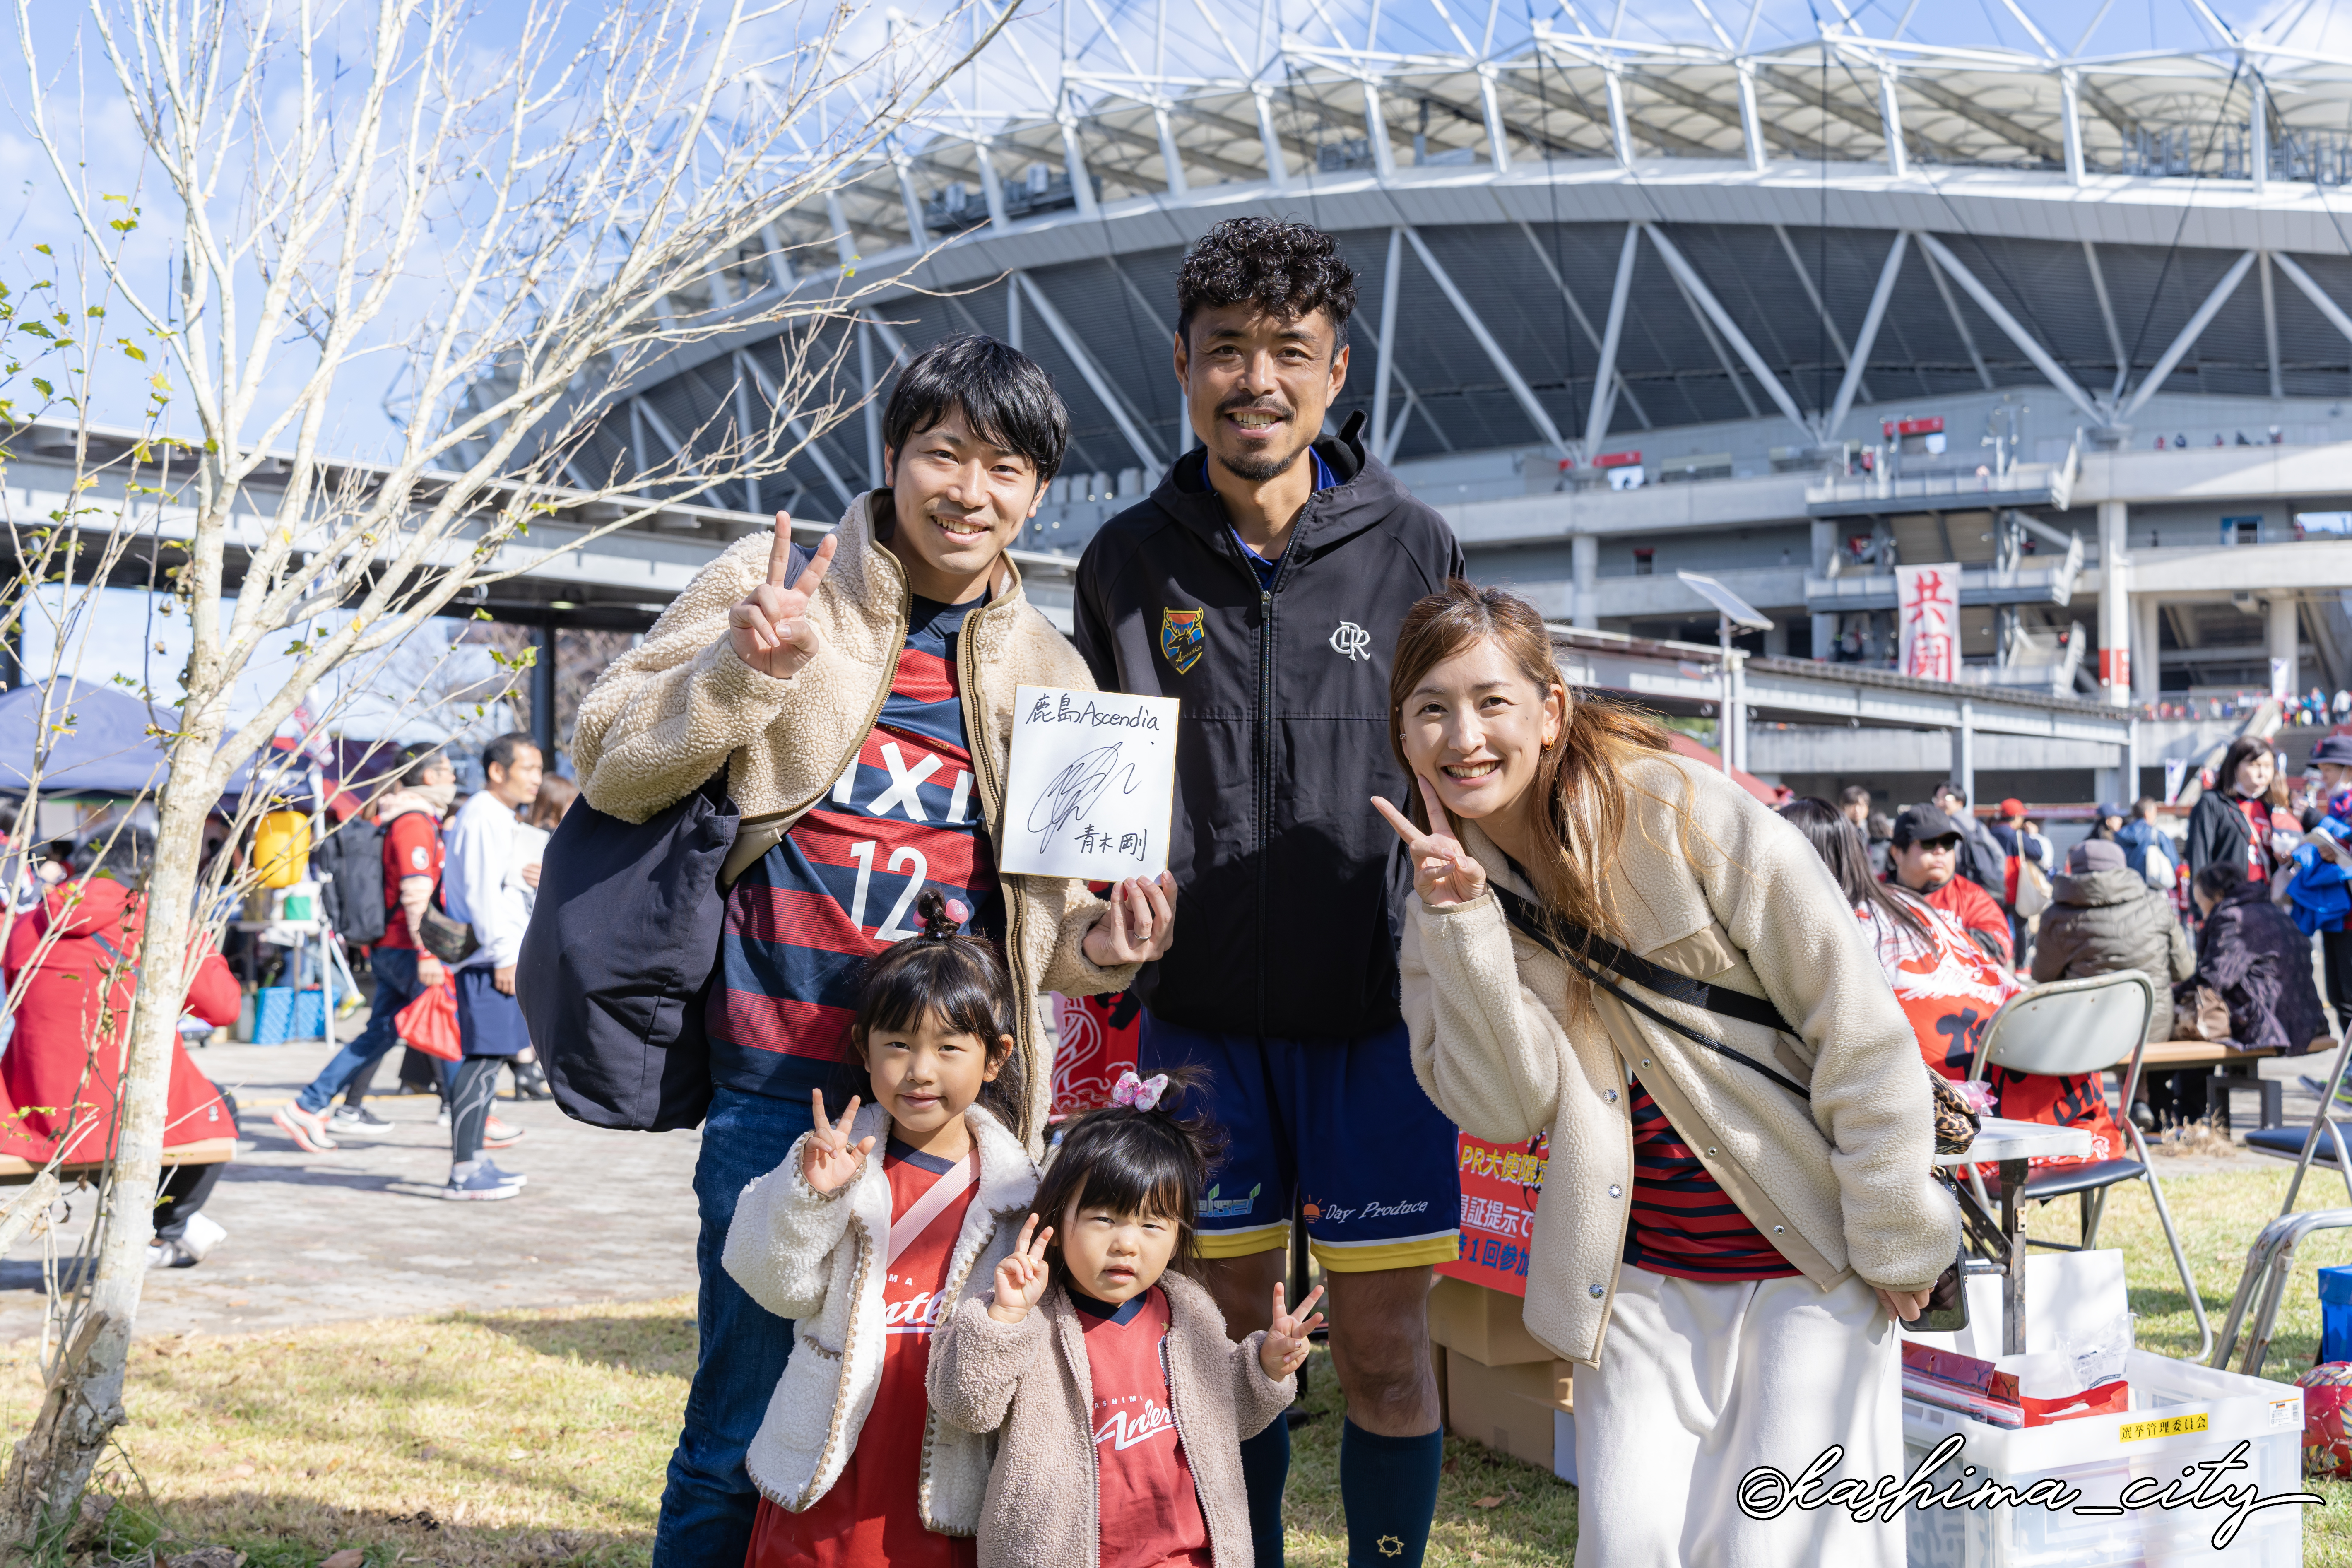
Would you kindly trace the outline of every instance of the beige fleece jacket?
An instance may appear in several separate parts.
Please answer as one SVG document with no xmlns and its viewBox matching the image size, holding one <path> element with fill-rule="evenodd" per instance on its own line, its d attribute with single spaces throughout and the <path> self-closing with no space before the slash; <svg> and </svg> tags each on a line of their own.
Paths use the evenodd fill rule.
<svg viewBox="0 0 2352 1568">
<path fill-rule="evenodd" d="M 764 579 L 773 533 L 747 536 L 706 567 L 660 617 L 644 643 L 607 666 L 579 710 L 572 755 L 583 792 L 599 810 L 635 823 L 678 801 L 725 766 L 730 794 L 742 814 L 730 876 L 774 842 L 839 779 L 871 731 L 890 687 L 906 636 L 911 597 L 904 568 L 876 533 L 894 521 L 891 493 L 882 489 L 858 498 L 836 526 L 837 552 L 808 610 L 823 646 L 795 676 L 780 679 L 753 669 L 733 653 L 727 614 Z M 1016 689 L 1022 684 L 1095 690 L 1088 667 L 1055 628 L 1024 601 L 1017 570 L 1008 558 L 1000 592 L 967 616 L 958 644 L 958 684 L 986 829 L 1002 859 L 1002 805 Z M 1040 991 L 1087 995 L 1125 990 L 1139 966 L 1098 967 L 1084 955 L 1082 938 L 1108 907 L 1075 879 L 1005 874 L 1006 952 L 1019 996 L 1020 1039 L 1031 1089 L 1030 1152 L 1036 1158 L 1050 1102 L 1052 1076 L 1034 1002 Z"/>
<path fill-rule="evenodd" d="M 792 1323 L 796 1344 L 746 1456 L 746 1470 L 762 1494 L 792 1512 L 810 1509 L 838 1480 L 878 1394 L 887 1330 L 883 1276 L 894 1200 L 880 1154 L 892 1128 L 886 1110 L 863 1106 L 848 1132 L 853 1142 L 872 1135 L 877 1145 L 849 1182 L 827 1194 L 811 1188 L 802 1172 L 802 1152 L 814 1131 L 794 1142 L 777 1169 L 745 1186 L 723 1250 L 722 1265 L 755 1301 Z M 964 1112 L 981 1157 L 977 1185 L 957 1236 L 943 1296 L 950 1301 L 991 1290 L 994 1269 L 1010 1249 L 1036 1186 L 1035 1168 L 1022 1144 L 982 1106 Z M 917 1489 L 918 1509 L 926 1529 L 970 1537 L 978 1529 L 991 1448 L 982 1436 L 927 1420 Z"/>
<path fill-rule="evenodd" d="M 1530 1331 L 1564 1358 L 1597 1366 L 1628 1222 L 1633 1178 L 1627 1079 L 1636 1075 L 1730 1197 L 1791 1264 L 1826 1291 L 1853 1273 L 1873 1286 L 1923 1290 L 1952 1262 L 1959 1240 L 1957 1207 L 1930 1174 L 1934 1113 L 1915 1037 L 1841 892 L 1802 836 L 1717 772 L 1662 754 L 1628 770 L 1633 808 L 1617 865 L 1625 946 L 1654 963 L 1725 988 L 1769 998 L 1798 1031 L 1794 1037 L 1628 987 L 1660 1012 L 1809 1086 L 1811 1103 L 1759 1072 L 1696 1045 L 1597 990 L 1584 1017 L 1571 1021 L 1569 971 L 1558 956 L 1511 930 L 1493 892 L 1464 904 L 1433 908 L 1412 898 L 1400 960 L 1415 1072 L 1433 1100 L 1471 1135 L 1510 1143 L 1549 1130 L 1549 1163 L 1536 1213 L 1526 1317 Z M 1494 879 L 1533 897 L 1476 824 L 1461 823 L 1462 841 Z M 1688 803 L 1687 832 L 1675 807 Z"/>
<path fill-rule="evenodd" d="M 935 1335 L 927 1379 L 934 1420 L 973 1434 L 998 1433 L 997 1458 L 987 1480 L 978 1542 L 979 1568 L 1099 1568 L 1099 1493 L 1090 1371 L 1079 1313 L 1058 1284 L 1017 1324 L 1001 1323 L 987 1314 L 992 1289 L 967 1296 Z M 1215 1568 L 1252 1568 L 1254 1558 L 1238 1445 L 1278 1419 L 1295 1396 L 1296 1377 L 1269 1380 L 1258 1361 L 1263 1330 L 1236 1344 L 1228 1340 L 1223 1316 L 1203 1287 L 1171 1271 L 1159 1281 L 1170 1302 L 1171 1327 L 1163 1342 L 1172 1417 L 1192 1474 Z"/>
</svg>

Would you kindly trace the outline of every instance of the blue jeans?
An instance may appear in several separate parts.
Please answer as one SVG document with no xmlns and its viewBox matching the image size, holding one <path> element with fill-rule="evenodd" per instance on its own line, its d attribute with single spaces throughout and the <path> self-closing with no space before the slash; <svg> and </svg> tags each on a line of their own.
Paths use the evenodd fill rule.
<svg viewBox="0 0 2352 1568">
<path fill-rule="evenodd" d="M 745 1469 L 745 1457 L 791 1354 L 793 1325 L 755 1303 L 720 1265 L 728 1234 L 742 1188 L 781 1164 L 793 1142 L 813 1127 L 810 1103 L 719 1087 L 706 1116 L 694 1184 L 700 1222 L 697 1256 L 700 1286 L 698 1309 L 698 1360 L 686 1406 L 683 1429 L 669 1465 L 653 1552 L 653 1568 L 705 1568 L 744 1562 L 760 1498 Z"/>
<path fill-rule="evenodd" d="M 415 950 L 377 947 L 372 955 L 371 965 L 376 982 L 368 1026 L 352 1041 L 341 1048 L 320 1075 L 296 1097 L 298 1108 L 313 1114 L 322 1111 L 355 1075 L 365 1070 L 398 1043 L 394 1015 L 424 991 L 416 977 Z"/>
</svg>

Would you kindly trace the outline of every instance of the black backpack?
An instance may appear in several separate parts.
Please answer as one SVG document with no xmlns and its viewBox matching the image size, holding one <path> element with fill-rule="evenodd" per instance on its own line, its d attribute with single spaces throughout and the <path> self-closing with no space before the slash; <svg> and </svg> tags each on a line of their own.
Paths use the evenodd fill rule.
<svg viewBox="0 0 2352 1568">
<path fill-rule="evenodd" d="M 519 954 L 515 991 L 558 1105 L 570 1117 L 598 1127 L 657 1131 L 699 1125 L 712 1096 L 704 1010 L 725 920 L 718 876 L 734 843 L 740 817 L 721 770 L 698 790 L 641 825 L 597 811 L 583 795 L 570 807 L 546 846 L 533 913 Z"/>
<path fill-rule="evenodd" d="M 326 920 L 338 937 L 352 943 L 373 944 L 382 940 L 388 927 L 383 860 L 384 830 L 381 824 L 354 817 L 330 832 L 311 854 L 311 869 L 320 885 L 320 896 Z"/>
</svg>

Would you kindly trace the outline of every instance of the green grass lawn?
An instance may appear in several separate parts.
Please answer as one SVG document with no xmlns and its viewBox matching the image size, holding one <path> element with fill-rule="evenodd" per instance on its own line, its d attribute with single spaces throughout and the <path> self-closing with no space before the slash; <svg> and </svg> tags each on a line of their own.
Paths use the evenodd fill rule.
<svg viewBox="0 0 2352 1568">
<path fill-rule="evenodd" d="M 691 1302 L 678 1300 L 341 1325 L 253 1336 L 142 1342 L 134 1352 L 121 1454 L 108 1462 L 103 1486 L 122 1502 L 105 1529 L 89 1531 L 69 1560 L 147 1562 L 151 1545 L 166 1560 L 213 1542 L 247 1552 L 248 1568 L 313 1568 L 336 1551 L 361 1548 L 372 1568 L 393 1563 L 513 1568 L 643 1563 L 693 1356 Z M 1575 1546 L 1577 1492 L 1544 1471 L 1451 1436 L 1429 1561 L 1434 1564 L 1563 1564 Z M 2219 1324 L 2253 1235 L 2277 1211 L 2288 1167 L 2266 1163 L 2249 1171 L 2176 1178 L 2166 1186 L 2209 1312 Z M 1325 1354 L 1311 1363 L 1306 1423 L 1295 1430 L 1286 1556 L 1307 1568 L 1338 1568 L 1347 1555 L 1338 1489 L 1339 1397 Z M 2143 1189 L 2127 1189 L 2111 1202 L 2102 1243 L 2123 1247 L 2141 1348 L 2178 1356 L 2195 1350 L 2194 1326 Z M 2302 1251 L 2265 1373 L 2286 1382 L 2311 1362 L 2319 1333 L 2315 1267 L 2352 1261 L 2352 1231 L 2320 1234 Z M 2352 1568 L 2352 1485 L 2319 1483 L 2329 1502 L 2306 1518 L 2306 1562 Z M 16 1429 L 27 1421 L 39 1395 L 30 1352 L 20 1346 L 0 1368 Z M 2070 1199 L 2032 1215 L 2036 1233 L 2072 1240 L 2076 1213 Z M 2308 1180 L 2299 1207 L 2347 1204 L 2340 1180 Z"/>
</svg>

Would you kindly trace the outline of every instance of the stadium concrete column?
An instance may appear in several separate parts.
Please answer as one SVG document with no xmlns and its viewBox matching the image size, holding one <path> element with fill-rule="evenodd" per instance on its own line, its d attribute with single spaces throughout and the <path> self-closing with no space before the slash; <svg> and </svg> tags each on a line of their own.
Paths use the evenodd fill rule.
<svg viewBox="0 0 2352 1568">
<path fill-rule="evenodd" d="M 1825 578 L 1836 546 L 1836 524 L 1833 521 L 1817 520 L 1811 522 L 1811 575 Z M 1838 616 L 1833 613 L 1814 613 L 1810 616 L 1811 647 L 1811 657 L 1817 661 L 1827 661 L 1832 658 L 1838 626 Z"/>
<path fill-rule="evenodd" d="M 2268 600 L 2268 651 L 2273 673 L 2284 660 L 2284 677 L 2283 689 L 2290 696 L 2301 690 L 2299 673 L 2299 602 L 2291 593 L 2274 593 Z M 2283 688 L 2275 672 L 2271 682 L 2273 690 Z"/>
<path fill-rule="evenodd" d="M 2100 501 L 2098 521 L 2102 585 L 2098 613 L 2098 680 L 2104 700 L 2112 705 L 2129 705 L 2132 694 L 2130 658 L 2131 619 L 2129 588 L 2130 568 L 2127 552 L 2127 507 L 2122 500 Z"/>
<path fill-rule="evenodd" d="M 2131 655 L 2132 691 L 2136 703 L 2151 704 L 2160 699 L 2160 602 L 2153 594 L 2137 594 L 2131 596 L 2132 625 Z"/>
<path fill-rule="evenodd" d="M 1570 537 L 1573 583 L 1572 624 L 1580 629 L 1598 629 L 1597 563 L 1598 560 L 1598 537 L 1591 534 L 1577 534 Z"/>
</svg>

